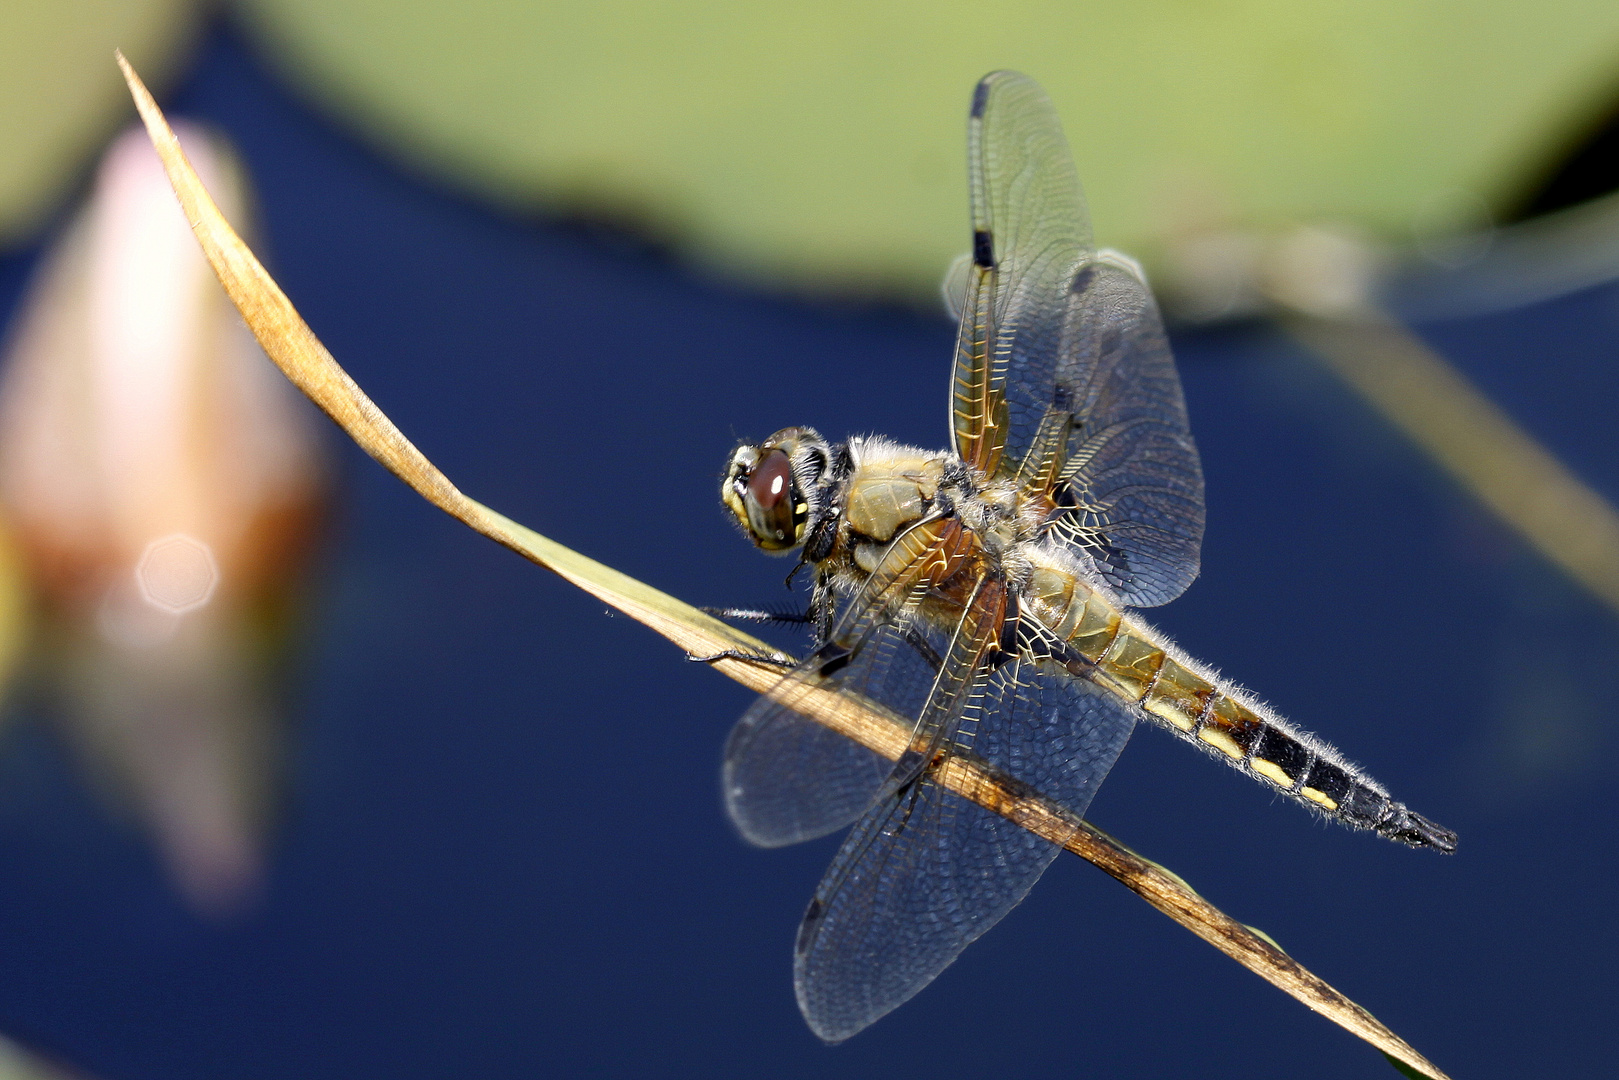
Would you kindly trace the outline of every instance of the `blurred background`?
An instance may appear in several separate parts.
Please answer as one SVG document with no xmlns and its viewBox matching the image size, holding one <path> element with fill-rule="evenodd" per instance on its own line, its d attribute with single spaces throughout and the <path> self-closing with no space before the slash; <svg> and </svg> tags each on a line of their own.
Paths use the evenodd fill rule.
<svg viewBox="0 0 1619 1080">
<path fill-rule="evenodd" d="M 1619 367 L 1619 7 L 1598 3 L 1398 3 L 702 5 L 310 0 L 21 0 L 0 19 L 0 309 L 7 321 L 0 389 L 0 666 L 0 1034 L 0 1076 L 259 1077 L 623 1075 L 1269 1077 L 1395 1076 L 1379 1054 L 1215 953 L 1080 860 L 1062 858 L 1025 903 L 918 998 L 845 1046 L 823 1048 L 800 1021 L 789 985 L 792 932 L 836 840 L 771 853 L 747 849 L 723 820 L 718 751 L 749 696 L 644 630 L 431 509 L 298 402 L 242 333 L 171 208 L 110 57 L 121 46 L 158 94 L 215 194 L 341 363 L 464 491 L 542 532 L 695 604 L 781 603 L 783 564 L 758 557 L 726 521 L 713 487 L 732 442 L 796 422 L 941 446 L 950 343 L 937 283 L 967 237 L 963 131 L 971 85 L 985 70 L 1014 66 L 1042 80 L 1064 119 L 1101 242 L 1141 257 L 1167 308 L 1209 486 L 1203 577 L 1152 620 L 1462 836 L 1449 860 L 1325 826 L 1154 730 L 1141 729 L 1090 810 L 1092 820 L 1264 932 L 1459 1078 L 1600 1074 L 1616 1050 L 1604 1007 L 1619 955 L 1610 915 L 1619 829 L 1606 805 L 1619 755 Z"/>
</svg>

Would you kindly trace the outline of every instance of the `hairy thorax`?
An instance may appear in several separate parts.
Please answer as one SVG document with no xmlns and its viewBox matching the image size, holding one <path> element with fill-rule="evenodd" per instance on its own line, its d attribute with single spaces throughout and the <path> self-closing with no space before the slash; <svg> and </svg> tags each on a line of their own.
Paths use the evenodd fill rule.
<svg viewBox="0 0 1619 1080">
<path fill-rule="evenodd" d="M 840 519 L 838 541 L 824 564 L 841 590 L 854 591 L 876 570 L 895 537 L 921 522 L 933 522 L 960 533 L 932 581 L 937 600 L 950 600 L 956 580 L 976 581 L 986 569 L 1006 583 L 1012 593 L 1021 592 L 1036 567 L 1064 560 L 1040 541 L 1041 519 L 1039 508 L 1023 505 L 1014 486 L 1005 480 L 987 480 L 951 453 L 927 451 L 896 444 L 880 437 L 852 438 L 848 444 L 851 469 L 837 500 Z"/>
</svg>

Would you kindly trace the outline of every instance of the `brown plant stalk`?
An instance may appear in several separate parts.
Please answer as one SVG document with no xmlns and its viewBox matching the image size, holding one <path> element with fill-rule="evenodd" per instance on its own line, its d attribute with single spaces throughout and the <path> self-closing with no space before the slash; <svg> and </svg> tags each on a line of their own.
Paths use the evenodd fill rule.
<svg viewBox="0 0 1619 1080">
<path fill-rule="evenodd" d="M 384 415 L 335 361 L 257 259 L 227 223 L 187 161 L 157 104 L 120 53 L 118 60 L 145 125 L 194 232 L 225 289 L 272 361 L 359 445 L 433 505 L 665 636 L 689 655 L 709 655 L 730 650 L 784 657 L 771 647 L 693 607 L 534 532 L 462 494 Z M 1388 1055 L 1437 1080 L 1447 1076 L 1366 1011 L 1298 964 L 1274 943 L 1213 907 L 1177 876 L 1133 852 L 1079 817 L 981 760 L 962 755 L 949 761 L 940 780 L 951 790 L 1011 820 L 1096 865 L 1208 943 Z M 894 760 L 910 744 L 910 723 L 870 702 L 810 685 L 794 684 L 791 692 L 796 710 Z M 759 694 L 773 692 L 781 681 L 778 666 L 723 658 L 711 666 Z"/>
</svg>

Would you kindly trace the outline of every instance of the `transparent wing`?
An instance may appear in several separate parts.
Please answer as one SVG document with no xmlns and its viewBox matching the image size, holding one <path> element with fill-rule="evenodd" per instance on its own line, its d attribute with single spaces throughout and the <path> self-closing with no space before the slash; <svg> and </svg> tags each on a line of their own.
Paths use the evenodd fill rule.
<svg viewBox="0 0 1619 1080">
<path fill-rule="evenodd" d="M 1061 347 L 1049 372 L 1036 364 L 1013 365 L 1006 383 L 1014 444 L 1024 456 L 1020 474 L 1029 490 L 1049 490 L 1054 509 L 1051 534 L 1072 546 L 1093 581 L 1100 581 L 1126 604 L 1150 607 L 1177 598 L 1197 575 L 1204 524 L 1204 489 L 1199 457 L 1190 434 L 1182 390 L 1156 304 L 1147 287 L 1130 266 L 1109 252 L 1079 267 L 1067 289 Z M 1037 436 L 1042 422 L 1046 431 L 1064 435 L 1059 454 Z M 1022 433 L 1033 427 L 1025 451 Z M 1040 409 L 1041 422 L 1030 420 Z"/>
<path fill-rule="evenodd" d="M 928 521 L 897 537 L 859 593 L 846 603 L 829 642 L 757 700 L 732 730 L 725 751 L 721 782 L 729 815 L 745 839 L 758 846 L 776 847 L 811 839 L 847 826 L 871 805 L 894 768 L 891 761 L 810 719 L 816 698 L 830 690 L 864 697 L 903 717 L 919 717 L 933 687 L 944 641 L 912 615 L 926 592 L 920 578 L 928 560 L 959 535 L 954 522 Z"/>
<path fill-rule="evenodd" d="M 1002 389 L 1008 368 L 1033 362 L 1052 368 L 1060 345 L 1065 287 L 1080 262 L 1092 251 L 1089 222 L 1077 174 L 1055 110 L 1038 83 L 1018 73 L 1002 71 L 989 74 L 975 88 L 969 120 L 969 177 L 973 230 L 973 252 L 965 292 L 954 377 L 952 421 L 958 455 L 988 474 L 997 472 L 1010 423 L 1015 426 L 1020 418 L 1008 415 Z"/>
<path fill-rule="evenodd" d="M 845 828 L 871 806 L 893 769 L 893 762 L 802 714 L 813 694 L 828 688 L 869 698 L 902 716 L 914 717 L 921 711 L 936 672 L 916 643 L 923 629 L 908 629 L 896 620 L 873 624 L 862 642 L 834 634 L 834 641 L 850 649 L 852 658 L 830 677 L 819 674 L 826 658 L 812 655 L 771 693 L 761 696 L 734 727 L 726 744 L 722 780 L 728 813 L 746 840 L 763 848 L 799 843 Z"/>
<path fill-rule="evenodd" d="M 969 126 L 969 161 L 975 247 L 963 297 L 952 397 L 957 453 L 985 472 L 1016 478 L 1029 496 L 1050 501 L 1057 537 L 1077 550 L 1089 575 L 1128 605 L 1153 606 L 1177 597 L 1197 574 L 1204 517 L 1202 473 L 1188 427 L 1183 396 L 1156 305 L 1140 276 L 1123 257 L 1093 251 L 1083 196 L 1055 110 L 1037 83 L 1015 72 L 997 72 L 983 78 L 975 92 Z"/>
<path fill-rule="evenodd" d="M 800 1006 L 813 1031 L 831 1043 L 848 1038 L 919 992 L 969 945 L 1018 904 L 1060 850 L 1058 846 L 940 787 L 935 766 L 889 791 L 853 828 L 823 879 L 800 927 L 795 958 L 795 985 Z M 952 735 L 952 745 L 974 753 L 1081 814 L 1121 751 L 1134 725 L 1134 715 L 1121 700 L 1071 676 L 1046 674 L 1019 660 L 979 679 L 976 701 Z"/>
</svg>

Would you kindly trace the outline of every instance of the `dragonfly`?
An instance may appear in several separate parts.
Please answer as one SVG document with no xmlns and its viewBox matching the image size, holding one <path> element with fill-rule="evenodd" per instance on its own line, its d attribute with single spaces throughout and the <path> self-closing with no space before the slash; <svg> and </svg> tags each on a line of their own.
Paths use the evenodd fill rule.
<svg viewBox="0 0 1619 1080">
<path fill-rule="evenodd" d="M 952 450 L 925 451 L 871 435 L 833 444 L 806 426 L 735 448 L 722 479 L 721 498 L 747 535 L 767 553 L 795 553 L 812 574 L 806 612 L 719 609 L 729 617 L 807 622 L 815 647 L 740 718 L 725 746 L 722 784 L 728 813 L 746 841 L 771 848 L 851 828 L 807 907 L 795 941 L 796 999 L 811 1029 L 829 1044 L 847 1039 L 912 997 L 1024 898 L 1060 847 L 947 790 L 940 777 L 953 756 L 972 754 L 1081 816 L 1139 720 L 1154 723 L 1324 817 L 1410 845 L 1454 852 L 1456 835 L 1409 809 L 1338 752 L 1186 654 L 1134 613 L 1175 599 L 1196 577 L 1205 518 L 1203 478 L 1177 373 L 1156 304 L 1141 272 L 1129 258 L 1093 246 L 1082 189 L 1053 104 L 1034 79 L 1002 70 L 983 77 L 972 94 L 968 132 L 972 251 L 957 297 L 961 313 L 949 395 Z M 908 747 L 893 761 L 813 721 L 803 703 L 809 687 L 872 701 L 912 724 Z"/>
</svg>

